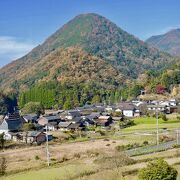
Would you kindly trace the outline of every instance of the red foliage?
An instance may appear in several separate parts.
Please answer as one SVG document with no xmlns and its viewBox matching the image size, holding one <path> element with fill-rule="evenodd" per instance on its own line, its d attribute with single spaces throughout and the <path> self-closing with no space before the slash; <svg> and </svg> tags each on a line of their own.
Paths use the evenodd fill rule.
<svg viewBox="0 0 180 180">
<path fill-rule="evenodd" d="M 159 94 L 164 94 L 166 92 L 166 88 L 165 87 L 161 85 L 157 85 L 156 88 L 156 93 Z"/>
</svg>

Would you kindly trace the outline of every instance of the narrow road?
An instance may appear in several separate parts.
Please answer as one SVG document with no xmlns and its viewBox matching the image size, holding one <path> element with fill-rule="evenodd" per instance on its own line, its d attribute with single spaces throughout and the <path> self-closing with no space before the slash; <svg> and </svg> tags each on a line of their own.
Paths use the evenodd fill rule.
<svg viewBox="0 0 180 180">
<path fill-rule="evenodd" d="M 160 145 L 154 145 L 145 147 L 141 147 L 129 150 L 126 151 L 126 152 L 129 156 L 133 156 L 143 154 L 147 154 L 151 153 L 165 150 L 170 149 L 174 146 L 173 145 L 177 144 L 177 141 L 175 140 L 173 141 L 171 141 L 159 144 Z M 180 138 L 179 141 L 180 143 Z"/>
</svg>

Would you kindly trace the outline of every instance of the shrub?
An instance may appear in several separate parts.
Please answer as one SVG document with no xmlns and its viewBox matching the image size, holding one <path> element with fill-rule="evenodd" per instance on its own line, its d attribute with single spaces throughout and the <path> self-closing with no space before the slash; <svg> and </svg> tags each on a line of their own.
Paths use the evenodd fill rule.
<svg viewBox="0 0 180 180">
<path fill-rule="evenodd" d="M 81 157 L 80 153 L 75 153 L 74 156 L 74 158 L 79 159 Z"/>
<path fill-rule="evenodd" d="M 180 144 L 175 144 L 171 147 L 176 148 L 180 148 Z"/>
<path fill-rule="evenodd" d="M 40 158 L 37 154 L 35 157 L 35 160 L 39 160 Z"/>
<path fill-rule="evenodd" d="M 68 159 L 66 155 L 65 154 L 62 158 L 62 162 L 68 161 Z"/>
<path fill-rule="evenodd" d="M 101 136 L 105 136 L 106 134 L 105 130 L 101 130 L 99 129 L 95 131 L 97 132 L 95 133 L 99 133 Z"/>
<path fill-rule="evenodd" d="M 134 143 L 134 144 L 120 145 L 119 145 L 114 148 L 118 151 L 129 150 L 135 148 L 142 147 L 138 144 L 140 143 Z"/>
<path fill-rule="evenodd" d="M 2 133 L 0 135 L 0 145 L 2 149 L 4 148 L 5 140 L 4 135 L 6 134 Z"/>
<path fill-rule="evenodd" d="M 148 163 L 147 167 L 140 170 L 138 174 L 138 179 L 141 180 L 151 180 L 149 179 L 156 180 L 176 180 L 177 174 L 177 170 L 170 166 L 167 162 L 162 159 L 158 159 L 153 161 L 152 161 Z"/>
<path fill-rule="evenodd" d="M 88 156 L 89 157 L 94 157 L 99 156 L 100 152 L 97 150 L 87 150 L 87 152 L 86 152 Z"/>
<path fill-rule="evenodd" d="M 160 118 L 165 121 L 168 121 L 168 119 L 164 113 L 161 113 L 158 118 Z"/>
<path fill-rule="evenodd" d="M 160 141 L 162 142 L 166 142 L 174 140 L 174 138 L 170 136 L 165 135 L 161 135 L 163 136 L 160 136 Z"/>
<path fill-rule="evenodd" d="M 51 158 L 51 161 L 56 161 L 56 158 Z"/>
<path fill-rule="evenodd" d="M 143 144 L 144 146 L 145 144 L 145 146 L 149 144 L 148 141 L 144 141 Z"/>
<path fill-rule="evenodd" d="M 125 150 L 125 146 L 123 145 L 119 145 L 114 148 L 118 151 L 122 151 Z"/>
</svg>

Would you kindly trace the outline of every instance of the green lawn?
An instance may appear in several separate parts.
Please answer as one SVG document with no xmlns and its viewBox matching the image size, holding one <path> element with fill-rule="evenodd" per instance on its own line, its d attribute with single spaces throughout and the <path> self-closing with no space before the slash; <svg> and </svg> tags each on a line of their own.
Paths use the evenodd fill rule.
<svg viewBox="0 0 180 180">
<path fill-rule="evenodd" d="M 58 180 L 63 179 L 61 180 L 70 179 L 74 179 L 83 176 L 84 173 L 84 175 L 87 173 L 93 174 L 94 173 L 97 171 L 96 167 L 95 167 L 92 165 L 82 164 L 77 162 L 75 163 L 68 164 L 64 166 L 47 168 L 42 169 L 38 170 L 32 170 L 25 172 L 12 175 L 6 177 L 1 180 L 5 180 L 42 180 Z"/>
<path fill-rule="evenodd" d="M 156 128 L 156 118 L 150 117 L 138 117 L 140 118 L 135 118 L 134 121 L 135 125 L 128 128 L 123 129 L 124 132 L 129 131 L 135 131 L 140 130 L 138 131 L 149 130 L 155 130 Z M 168 121 L 163 121 L 162 119 L 158 119 L 159 125 L 160 130 L 161 128 L 174 129 L 179 127 L 180 129 L 180 120 L 175 119 L 177 118 L 171 118 L 173 119 L 168 119 Z"/>
</svg>

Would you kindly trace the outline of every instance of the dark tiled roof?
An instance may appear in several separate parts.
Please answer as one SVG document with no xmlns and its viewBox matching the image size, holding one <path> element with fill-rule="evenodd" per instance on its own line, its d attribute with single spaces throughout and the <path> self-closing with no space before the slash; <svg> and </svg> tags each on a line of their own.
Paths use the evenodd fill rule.
<svg viewBox="0 0 180 180">
<path fill-rule="evenodd" d="M 83 119 L 80 117 L 76 117 L 72 119 L 72 121 L 79 122 Z"/>
<path fill-rule="evenodd" d="M 62 119 L 58 116 L 56 115 L 53 115 L 49 116 L 43 116 L 43 118 L 47 119 L 49 121 L 57 120 L 61 120 Z"/>
<path fill-rule="evenodd" d="M 75 129 L 83 127 L 85 127 L 81 124 L 83 123 L 73 123 L 69 125 L 68 128 L 71 129 Z"/>
<path fill-rule="evenodd" d="M 76 110 L 69 110 L 68 113 L 75 117 L 76 116 L 77 117 L 81 116 L 80 112 Z"/>
<path fill-rule="evenodd" d="M 136 109 L 136 106 L 131 103 L 121 103 L 119 104 L 118 104 L 117 108 L 118 108 L 122 110 L 132 110 Z"/>
<path fill-rule="evenodd" d="M 37 115 L 35 114 L 27 114 L 22 117 L 28 120 L 36 120 L 37 119 Z"/>
<path fill-rule="evenodd" d="M 71 124 L 73 123 L 71 122 L 60 122 L 58 126 L 61 128 L 66 128 Z"/>
<path fill-rule="evenodd" d="M 29 137 L 36 137 L 42 133 L 43 132 L 37 131 L 29 131 L 28 134 Z"/>
</svg>

